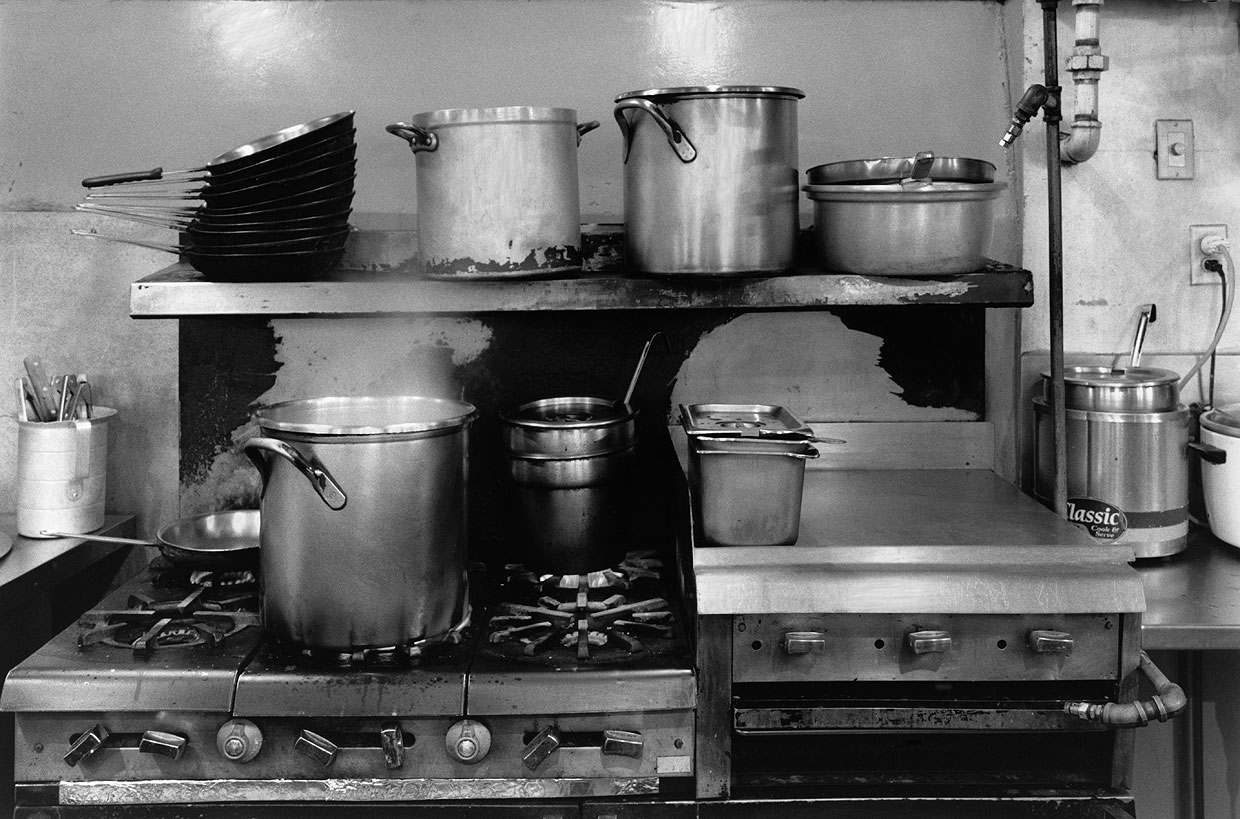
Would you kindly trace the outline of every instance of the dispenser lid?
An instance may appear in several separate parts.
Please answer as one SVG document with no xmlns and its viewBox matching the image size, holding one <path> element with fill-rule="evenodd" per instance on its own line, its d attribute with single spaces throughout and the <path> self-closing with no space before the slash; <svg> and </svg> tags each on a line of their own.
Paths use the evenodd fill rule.
<svg viewBox="0 0 1240 819">
<path fill-rule="evenodd" d="M 1240 437 L 1240 404 L 1232 404 L 1213 409 L 1203 414 L 1200 420 L 1202 425 L 1211 430 L 1220 434 L 1233 437 Z"/>
</svg>

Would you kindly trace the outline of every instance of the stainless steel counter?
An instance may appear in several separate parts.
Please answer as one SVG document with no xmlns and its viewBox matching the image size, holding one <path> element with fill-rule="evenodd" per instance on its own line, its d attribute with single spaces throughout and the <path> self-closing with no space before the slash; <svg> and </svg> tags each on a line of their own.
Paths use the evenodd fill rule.
<svg viewBox="0 0 1240 819">
<path fill-rule="evenodd" d="M 130 547 L 122 545 L 89 541 L 77 538 L 34 539 L 17 536 L 16 515 L 0 515 L 0 532 L 12 538 L 12 550 L 5 556 L 0 558 L 0 609 L 6 610 L 16 608 L 32 595 L 41 590 L 46 591 L 61 581 L 107 556 Z M 108 536 L 133 537 L 135 530 L 134 517 L 110 515 L 105 518 L 105 524 L 96 534 Z"/>
<path fill-rule="evenodd" d="M 1240 549 L 1222 543 L 1205 528 L 1194 526 L 1190 531 L 1188 547 L 1181 553 L 1164 558 L 1137 562 L 1136 567 L 1145 587 L 1147 606 L 1142 623 L 1142 646 L 1148 650 L 1197 650 L 1240 649 Z"/>
</svg>

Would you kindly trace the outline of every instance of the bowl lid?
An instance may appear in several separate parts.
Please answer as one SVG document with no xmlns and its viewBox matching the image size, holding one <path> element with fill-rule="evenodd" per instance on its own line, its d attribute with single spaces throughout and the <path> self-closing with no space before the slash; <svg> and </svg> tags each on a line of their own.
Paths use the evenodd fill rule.
<svg viewBox="0 0 1240 819">
<path fill-rule="evenodd" d="M 806 171 L 810 185 L 836 184 L 892 184 L 910 177 L 918 157 L 884 157 L 880 158 L 842 161 L 815 166 Z M 980 159 L 934 156 L 925 176 L 933 181 L 944 181 L 974 183 L 993 183 L 996 169 L 992 163 Z"/>
</svg>

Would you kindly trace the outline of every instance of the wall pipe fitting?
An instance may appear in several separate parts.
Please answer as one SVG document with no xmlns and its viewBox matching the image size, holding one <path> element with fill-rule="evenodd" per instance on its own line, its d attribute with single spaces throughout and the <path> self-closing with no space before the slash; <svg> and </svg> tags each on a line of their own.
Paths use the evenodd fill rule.
<svg viewBox="0 0 1240 819">
<path fill-rule="evenodd" d="M 1071 74 L 1075 89 L 1074 113 L 1070 133 L 1061 134 L 1061 159 L 1064 164 L 1071 165 L 1086 161 L 1097 152 L 1101 135 L 1101 123 L 1098 118 L 1099 104 L 1099 81 L 1102 72 L 1108 69 L 1109 59 L 1101 53 L 1099 41 L 1099 14 L 1103 0 L 1072 0 L 1075 11 L 1075 45 L 1066 70 Z"/>
<path fill-rule="evenodd" d="M 1170 681 L 1150 659 L 1145 650 L 1139 653 L 1139 668 L 1155 687 L 1155 694 L 1150 699 L 1125 703 L 1108 703 L 1064 702 L 1064 711 L 1087 721 L 1100 723 L 1112 727 L 1124 728 L 1146 726 L 1153 718 L 1163 723 L 1185 708 L 1188 702 L 1186 696 L 1180 686 Z"/>
</svg>

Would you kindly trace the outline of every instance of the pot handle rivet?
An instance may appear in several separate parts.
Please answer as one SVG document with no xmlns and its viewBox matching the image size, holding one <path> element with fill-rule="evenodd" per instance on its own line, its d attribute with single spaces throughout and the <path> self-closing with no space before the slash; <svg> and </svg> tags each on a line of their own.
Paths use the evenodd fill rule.
<svg viewBox="0 0 1240 819">
<path fill-rule="evenodd" d="M 406 140 L 409 144 L 412 152 L 431 152 L 436 150 L 438 146 L 438 138 L 436 134 L 414 125 L 402 122 L 386 125 L 385 131 Z"/>
<path fill-rule="evenodd" d="M 627 162 L 632 145 L 632 126 L 624 112 L 628 109 L 635 109 L 649 113 L 664 132 L 670 145 L 682 162 L 688 163 L 694 161 L 698 153 L 688 137 L 677 123 L 663 112 L 658 106 L 648 100 L 632 98 L 619 101 L 614 110 L 614 115 L 623 135 L 625 146 L 624 161 Z"/>
</svg>

